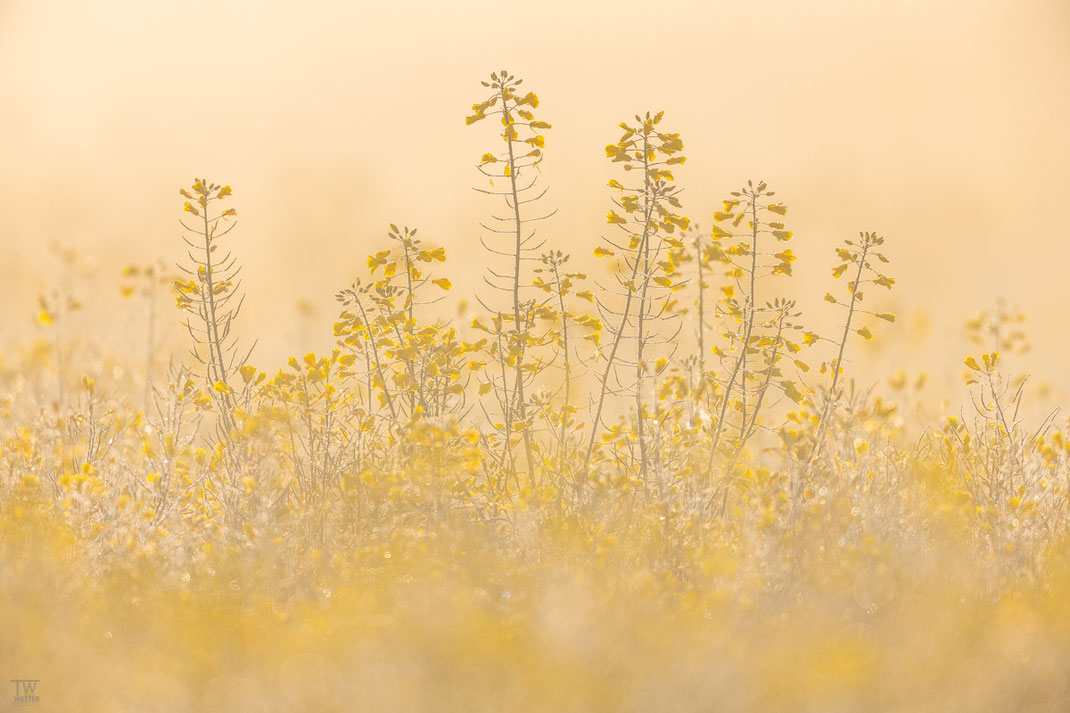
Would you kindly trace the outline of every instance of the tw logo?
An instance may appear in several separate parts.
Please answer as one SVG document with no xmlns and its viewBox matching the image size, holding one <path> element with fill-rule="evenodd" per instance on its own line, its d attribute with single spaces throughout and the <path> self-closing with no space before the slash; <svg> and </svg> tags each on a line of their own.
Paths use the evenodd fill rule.
<svg viewBox="0 0 1070 713">
<path fill-rule="evenodd" d="M 32 705 L 40 702 L 40 698 L 36 694 L 36 690 L 39 680 L 17 679 L 9 681 L 15 685 L 14 703 L 17 705 Z"/>
</svg>

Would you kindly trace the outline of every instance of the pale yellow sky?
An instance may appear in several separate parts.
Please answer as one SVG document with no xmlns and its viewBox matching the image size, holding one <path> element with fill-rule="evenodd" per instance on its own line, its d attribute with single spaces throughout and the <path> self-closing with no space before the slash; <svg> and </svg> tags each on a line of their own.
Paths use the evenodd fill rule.
<svg viewBox="0 0 1070 713">
<path fill-rule="evenodd" d="M 744 2 L 329 2 L 192 2 L 0 0 L 0 90 L 4 98 L 0 168 L 0 290 L 11 324 L 27 323 L 48 263 L 41 248 L 51 240 L 64 241 L 100 259 L 95 281 L 111 300 L 113 276 L 122 262 L 180 257 L 177 189 L 198 175 L 231 184 L 241 221 L 232 246 L 247 264 L 247 326 L 261 332 L 262 362 L 298 349 L 296 334 L 312 332 L 317 350 L 329 345 L 333 293 L 356 276 L 367 253 L 379 247 L 388 222 L 411 224 L 452 251 L 449 275 L 460 290 L 478 280 L 478 222 L 492 207 L 472 190 L 479 155 L 497 147 L 489 125 L 464 126 L 465 111 L 482 96 L 481 78 L 502 66 L 520 75 L 542 100 L 541 117 L 552 122 L 544 168 L 548 207 L 559 209 L 544 235 L 588 264 L 609 207 L 606 181 L 615 175 L 601 147 L 617 138 L 617 123 L 649 108 L 666 110 L 665 126 L 682 134 L 689 161 L 678 173 L 688 216 L 705 224 L 722 197 L 749 178 L 766 179 L 789 206 L 804 309 L 824 317 L 833 245 L 863 229 L 886 234 L 898 288 L 892 297 L 906 324 L 883 340 L 884 360 L 912 367 L 936 352 L 956 374 L 962 348 L 938 342 L 999 293 L 1026 309 L 1037 351 L 1057 383 L 1067 343 L 1070 243 L 1065 217 L 1070 151 L 1070 4 L 1062 0 L 831 0 Z M 918 352 L 906 335 L 920 308 L 930 309 L 930 347 Z M 300 297 L 321 308 L 320 324 L 299 326 L 295 304 Z"/>
</svg>

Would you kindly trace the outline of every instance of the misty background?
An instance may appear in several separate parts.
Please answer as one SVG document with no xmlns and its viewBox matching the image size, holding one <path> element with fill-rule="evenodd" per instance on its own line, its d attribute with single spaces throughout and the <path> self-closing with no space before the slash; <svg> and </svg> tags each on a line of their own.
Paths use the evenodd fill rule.
<svg viewBox="0 0 1070 713">
<path fill-rule="evenodd" d="M 478 82 L 505 67 L 541 97 L 540 118 L 551 122 L 543 171 L 549 191 L 543 205 L 559 212 L 540 228 L 551 246 L 569 250 L 577 263 L 599 274 L 591 252 L 608 227 L 609 179 L 619 175 L 602 148 L 619 137 L 618 123 L 646 110 L 665 110 L 664 129 L 681 133 L 688 162 L 677 171 L 686 216 L 706 226 L 723 197 L 750 179 L 765 179 L 787 205 L 797 263 L 792 289 L 813 325 L 831 327 L 840 314 L 820 298 L 833 284 L 834 246 L 866 229 L 885 235 L 897 289 L 866 300 L 901 317 L 854 355 L 877 375 L 924 370 L 938 383 L 957 384 L 966 351 L 961 324 L 1000 295 L 1026 311 L 1034 352 L 1021 363 L 1064 391 L 1070 384 L 1066 368 L 1070 249 L 1064 206 L 1069 195 L 1070 3 L 1060 0 L 813 0 L 809 2 L 411 2 L 183 2 L 0 0 L 0 289 L 8 341 L 33 335 L 37 294 L 66 280 L 87 304 L 82 325 L 119 343 L 140 344 L 140 313 L 117 297 L 122 265 L 181 259 L 179 189 L 198 177 L 232 185 L 240 222 L 229 241 L 246 268 L 242 333 L 260 338 L 253 362 L 271 372 L 291 353 L 330 348 L 335 292 L 365 273 L 365 255 L 382 247 L 389 222 L 417 227 L 425 240 L 447 246 L 450 260 L 439 272 L 453 281 L 452 301 L 471 297 L 485 263 L 478 223 L 498 206 L 470 189 L 483 183 L 474 166 L 500 143 L 490 122 L 465 127 L 464 116 L 487 92 Z M 48 248 L 53 242 L 73 247 L 82 255 L 79 277 L 62 276 Z"/>
</svg>

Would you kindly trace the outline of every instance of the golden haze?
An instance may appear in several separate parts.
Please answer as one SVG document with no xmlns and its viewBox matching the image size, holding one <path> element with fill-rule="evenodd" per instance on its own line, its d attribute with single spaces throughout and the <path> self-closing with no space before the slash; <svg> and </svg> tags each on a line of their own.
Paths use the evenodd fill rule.
<svg viewBox="0 0 1070 713">
<path fill-rule="evenodd" d="M 241 224 L 233 244 L 247 264 L 244 328 L 276 327 L 257 358 L 279 362 L 305 330 L 330 345 L 331 294 L 353 278 L 364 256 L 382 239 L 389 221 L 417 226 L 460 257 L 477 249 L 478 219 L 489 207 L 470 189 L 486 138 L 458 118 L 479 95 L 477 79 L 502 65 L 528 78 L 554 124 L 544 168 L 552 205 L 560 210 L 544 231 L 557 244 L 586 257 L 602 232 L 609 174 L 601 146 L 615 139 L 617 123 L 646 108 L 663 108 L 683 136 L 691 162 L 681 172 L 686 215 L 707 223 L 720 198 L 747 178 L 765 178 L 792 207 L 802 285 L 826 282 L 831 247 L 861 229 L 893 237 L 901 292 L 898 305 L 908 326 L 912 312 L 939 304 L 924 320 L 937 352 L 908 345 L 906 332 L 885 353 L 890 364 L 919 367 L 923 357 L 942 353 L 943 336 L 999 293 L 1029 314 L 1037 354 L 1047 355 L 1033 371 L 1056 378 L 1064 332 L 1038 326 L 1058 323 L 1070 293 L 1062 266 L 1070 259 L 1065 222 L 1058 213 L 1070 185 L 1065 168 L 1070 151 L 1064 118 L 1070 103 L 1070 15 L 1060 2 L 857 2 L 675 3 L 639 32 L 639 3 L 7 2 L 0 14 L 0 86 L 5 97 L 4 162 L 0 165 L 0 241 L 8 258 L 2 271 L 4 302 L 15 325 L 29 325 L 40 280 L 55 277 L 41 247 L 55 239 L 99 258 L 103 284 L 126 262 L 177 258 L 176 186 L 203 174 L 240 188 Z M 300 328 L 299 298 L 320 309 L 314 329 Z M 819 320 L 821 304 L 801 305 Z"/>
</svg>

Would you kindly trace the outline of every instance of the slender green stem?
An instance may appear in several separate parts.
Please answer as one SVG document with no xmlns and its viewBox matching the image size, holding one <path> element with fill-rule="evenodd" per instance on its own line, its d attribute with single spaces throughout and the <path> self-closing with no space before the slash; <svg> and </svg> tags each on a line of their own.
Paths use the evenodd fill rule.
<svg viewBox="0 0 1070 713">
<path fill-rule="evenodd" d="M 523 358 L 526 350 L 525 338 L 526 332 L 521 326 L 520 285 L 522 242 L 522 229 L 523 225 L 520 214 L 517 181 L 517 168 L 512 136 L 511 117 L 507 103 L 506 85 L 503 80 L 500 91 L 503 115 L 506 123 L 506 141 L 508 149 L 508 160 L 511 201 L 514 217 L 515 232 L 513 281 L 512 288 L 514 326 L 517 336 L 518 353 L 515 368 L 515 393 L 517 404 L 517 415 L 520 421 L 525 423 L 523 430 L 523 437 L 530 482 L 533 490 L 537 484 L 530 430 L 526 425 L 526 402 L 524 390 Z M 508 423 L 509 433 L 513 424 Z"/>
</svg>

